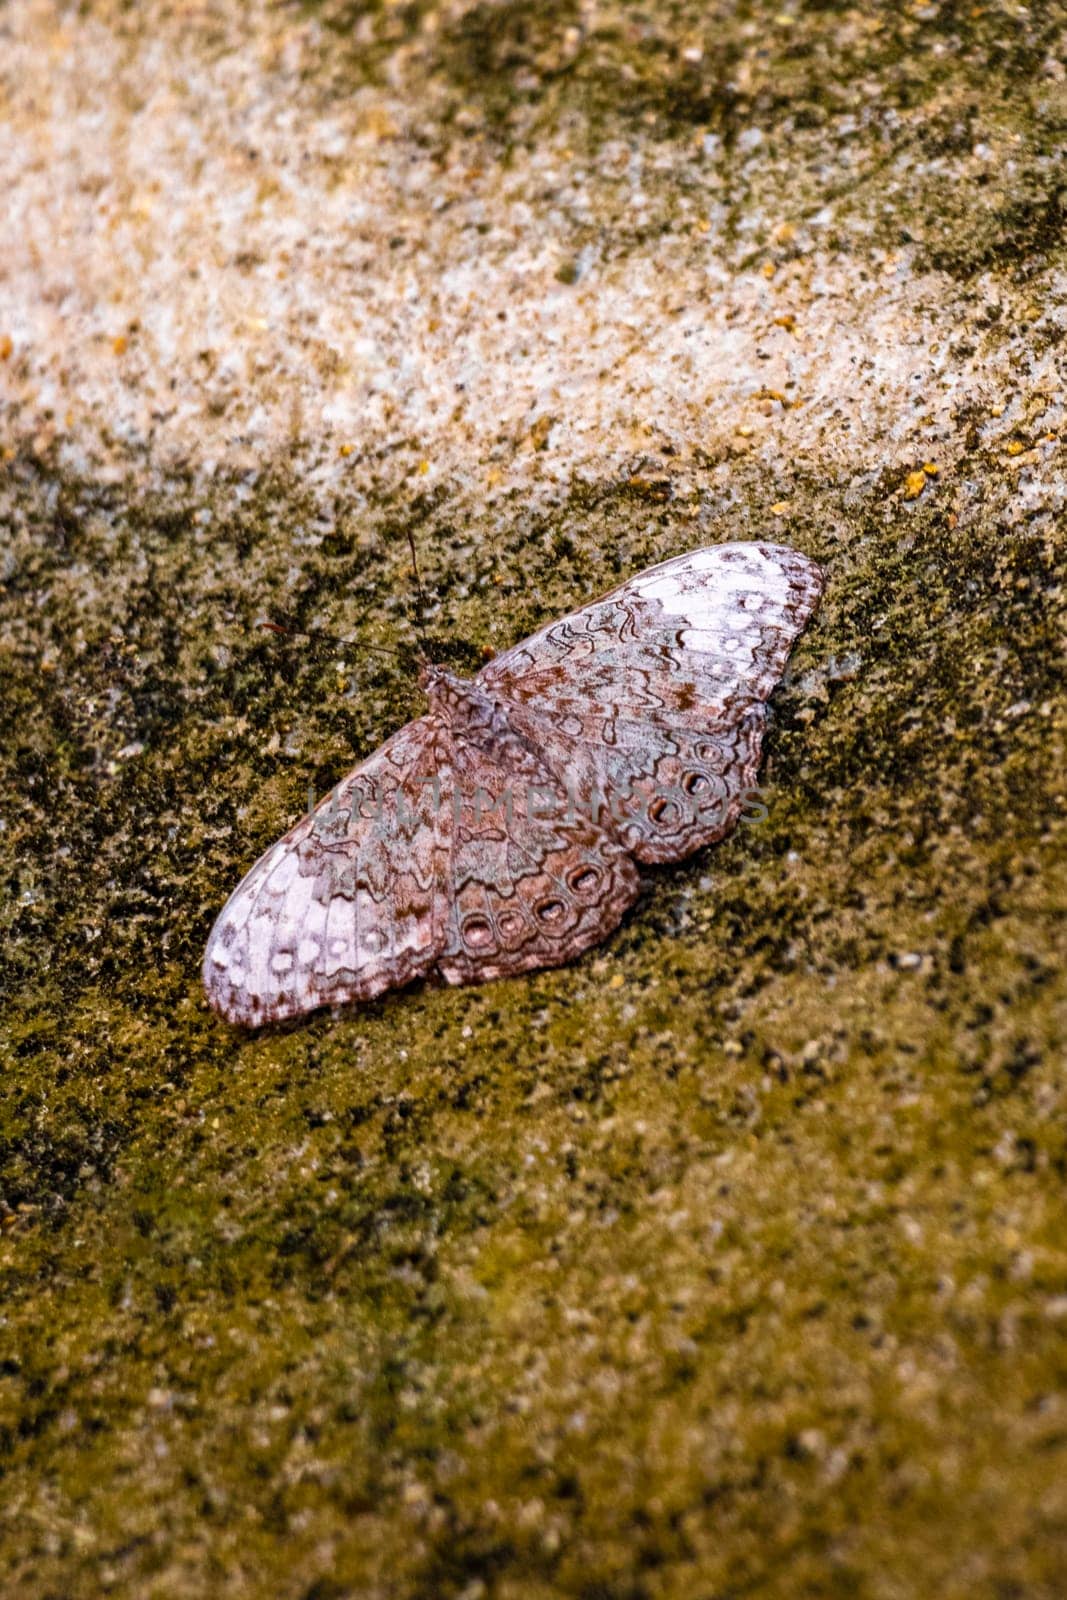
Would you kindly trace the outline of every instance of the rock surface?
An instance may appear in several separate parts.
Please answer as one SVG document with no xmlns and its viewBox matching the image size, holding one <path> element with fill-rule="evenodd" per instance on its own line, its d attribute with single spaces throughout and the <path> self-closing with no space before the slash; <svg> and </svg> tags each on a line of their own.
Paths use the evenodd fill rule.
<svg viewBox="0 0 1067 1600">
<path fill-rule="evenodd" d="M 1058 6 L 495 3 L 155 4 L 10 2 L 0 13 L 0 173 L 8 226 L 0 262 L 0 976 L 5 990 L 0 1107 L 0 1559 L 5 1597 L 64 1596 L 673 1600 L 673 1596 L 1060 1597 L 1067 1586 L 1067 1098 L 1064 1078 L 1063 480 L 1067 39 Z M 360 648 L 411 639 L 407 528 L 415 531 L 440 656 L 462 669 L 641 566 L 701 542 L 760 536 L 794 543 L 827 566 L 828 595 L 774 704 L 766 822 L 651 882 L 618 937 L 571 968 L 475 990 L 413 992 L 268 1036 L 237 1036 L 206 1012 L 197 972 L 207 927 L 242 871 L 305 804 L 418 707 L 404 664 Z M 254 631 L 266 614 L 358 639 L 349 649 L 298 648 Z"/>
</svg>

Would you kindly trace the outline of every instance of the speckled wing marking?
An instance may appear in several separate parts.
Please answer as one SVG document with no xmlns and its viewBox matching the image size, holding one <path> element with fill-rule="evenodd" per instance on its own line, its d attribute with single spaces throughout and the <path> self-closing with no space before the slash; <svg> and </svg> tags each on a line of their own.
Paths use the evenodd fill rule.
<svg viewBox="0 0 1067 1600">
<path fill-rule="evenodd" d="M 429 715 L 402 728 L 256 862 L 226 903 L 209 936 L 202 975 L 210 1003 L 229 1021 L 251 1026 L 283 1020 L 326 1004 L 363 1000 L 425 974 L 433 965 L 445 935 L 449 913 L 447 894 L 452 811 L 436 804 L 435 789 L 448 765 L 446 728 Z"/>
<path fill-rule="evenodd" d="M 248 1026 L 279 1021 L 327 1004 L 363 1000 L 432 972 L 451 983 L 467 983 L 566 962 L 610 933 L 639 892 L 637 861 L 674 861 L 730 831 L 759 767 L 767 699 L 822 591 L 821 571 L 798 552 L 763 543 L 704 548 L 659 565 L 543 630 L 489 664 L 472 682 L 427 663 L 419 674 L 429 702 L 428 714 L 399 731 L 255 864 L 222 910 L 209 937 L 203 972 L 208 999 L 225 1018 Z"/>
<path fill-rule="evenodd" d="M 574 810 L 565 788 L 475 687 L 454 679 L 432 696 L 436 709 L 393 736 L 253 866 L 221 912 L 209 938 L 202 971 L 209 1002 L 229 1021 L 247 1026 L 275 1023 L 322 1006 L 364 1000 L 433 971 L 458 985 L 566 962 L 610 933 L 639 892 L 638 871 L 618 838 Z"/>
<path fill-rule="evenodd" d="M 505 712 L 473 684 L 464 688 L 461 701 L 452 707 L 453 765 L 449 803 L 454 805 L 449 927 L 436 969 L 450 984 L 470 983 L 567 962 L 611 933 L 640 891 L 640 880 L 633 861 L 611 827 L 598 824 L 539 751 L 512 729 Z"/>
<path fill-rule="evenodd" d="M 758 774 L 766 716 L 763 705 L 782 675 L 794 642 L 818 604 L 824 582 L 818 565 L 790 547 L 756 543 L 715 546 L 693 551 L 641 573 L 611 593 L 552 624 L 488 664 L 476 681 L 506 705 L 510 724 L 538 747 L 555 770 L 569 773 L 583 795 L 603 795 L 613 802 L 617 835 L 640 861 L 663 862 L 679 859 L 729 833 Z"/>
</svg>

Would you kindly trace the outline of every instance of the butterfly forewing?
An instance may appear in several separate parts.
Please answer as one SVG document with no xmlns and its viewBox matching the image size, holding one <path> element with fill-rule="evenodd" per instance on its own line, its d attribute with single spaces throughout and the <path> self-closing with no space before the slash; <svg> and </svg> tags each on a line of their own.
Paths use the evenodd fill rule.
<svg viewBox="0 0 1067 1600">
<path fill-rule="evenodd" d="M 447 732 L 434 717 L 424 717 L 402 729 L 349 776 L 252 867 L 219 915 L 208 942 L 202 973 L 209 1000 L 229 1020 L 249 1025 L 279 1021 L 326 1004 L 366 999 L 428 972 L 443 942 L 450 915 L 448 892 L 452 811 L 437 802 L 443 777 L 447 783 Z"/>
<path fill-rule="evenodd" d="M 477 680 L 509 703 L 511 723 L 539 745 L 556 768 L 609 800 L 619 837 L 640 860 L 657 863 L 680 859 L 731 831 L 758 771 L 765 720 L 763 704 L 781 676 L 794 641 L 818 603 L 823 581 L 817 565 L 790 548 L 746 543 L 700 549 L 647 570 L 603 598 L 554 623 L 487 665 Z"/>
<path fill-rule="evenodd" d="M 506 698 L 594 710 L 632 709 L 705 728 L 717 713 L 729 718 L 739 703 L 746 706 L 766 700 L 781 676 L 793 643 L 818 603 L 824 581 L 817 565 L 792 548 L 763 544 L 734 544 L 699 549 L 646 570 L 610 593 L 546 627 L 487 664 L 477 681 Z"/>
</svg>

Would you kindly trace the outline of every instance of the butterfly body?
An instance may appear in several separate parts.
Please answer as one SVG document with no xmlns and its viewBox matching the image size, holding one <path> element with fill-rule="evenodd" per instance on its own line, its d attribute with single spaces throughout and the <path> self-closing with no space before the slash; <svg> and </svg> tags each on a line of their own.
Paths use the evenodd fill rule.
<svg viewBox="0 0 1067 1600">
<path fill-rule="evenodd" d="M 821 573 L 804 555 L 777 545 L 710 546 L 655 567 L 506 652 L 469 681 L 428 662 L 419 673 L 428 711 L 392 736 L 255 864 L 222 910 L 208 941 L 203 977 L 210 1002 L 229 1020 L 252 1026 L 301 1014 L 322 1005 L 362 1000 L 429 974 L 464 984 L 566 962 L 613 930 L 640 890 L 637 862 L 676 861 L 731 831 L 756 780 L 765 722 L 764 704 L 822 590 Z"/>
</svg>

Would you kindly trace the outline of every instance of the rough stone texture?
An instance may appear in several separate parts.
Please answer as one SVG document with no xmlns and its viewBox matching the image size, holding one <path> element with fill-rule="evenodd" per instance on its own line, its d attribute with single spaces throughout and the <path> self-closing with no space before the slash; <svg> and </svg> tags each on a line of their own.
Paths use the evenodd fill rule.
<svg viewBox="0 0 1067 1600">
<path fill-rule="evenodd" d="M 7 226 L 0 258 L 0 859 L 2 866 L 0 1553 L 4 1597 L 354 1597 L 647 1600 L 751 1594 L 1058 1599 L 1067 1588 L 1067 1096 L 1064 1083 L 1063 430 L 1065 31 L 1062 7 L 947 3 L 905 7 L 579 3 L 53 5 L 13 0 L 0 12 L 0 172 Z M 640 565 L 721 537 L 785 539 L 827 565 L 830 589 L 774 707 L 766 823 L 652 881 L 618 937 L 573 967 L 476 990 L 419 990 L 266 1037 L 238 1037 L 206 1012 L 196 974 L 210 920 L 241 872 L 304 804 L 418 706 L 405 664 L 359 648 L 411 639 L 407 527 L 417 536 L 441 659 L 463 669 Z M 285 645 L 250 626 L 269 613 L 359 639 L 345 650 Z"/>
</svg>

